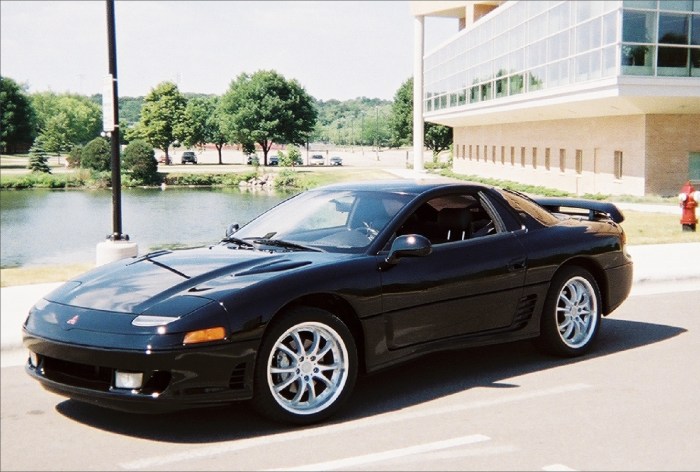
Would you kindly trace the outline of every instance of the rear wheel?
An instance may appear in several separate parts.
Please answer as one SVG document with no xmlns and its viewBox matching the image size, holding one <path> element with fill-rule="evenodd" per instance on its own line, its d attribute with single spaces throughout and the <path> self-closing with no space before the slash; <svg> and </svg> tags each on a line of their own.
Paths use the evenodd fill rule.
<svg viewBox="0 0 700 472">
<path fill-rule="evenodd" d="M 566 357 L 574 357 L 583 354 L 589 350 L 598 333 L 601 317 L 601 298 L 599 288 L 593 276 L 586 270 L 580 267 L 567 267 L 558 272 L 553 279 L 545 302 L 541 320 L 541 334 L 536 343 L 544 352 Z"/>
<path fill-rule="evenodd" d="M 259 413 L 277 421 L 308 424 L 323 420 L 336 412 L 351 394 L 356 380 L 358 363 L 355 342 L 347 326 L 336 316 L 324 310 L 311 307 L 301 307 L 287 313 L 271 327 L 262 344 L 255 370 L 255 396 L 253 402 Z"/>
</svg>

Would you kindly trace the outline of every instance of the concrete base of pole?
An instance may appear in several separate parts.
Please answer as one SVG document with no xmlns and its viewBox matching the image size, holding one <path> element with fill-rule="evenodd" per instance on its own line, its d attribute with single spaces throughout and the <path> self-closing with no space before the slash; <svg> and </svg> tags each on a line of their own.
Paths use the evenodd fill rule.
<svg viewBox="0 0 700 472">
<path fill-rule="evenodd" d="M 133 257 L 138 255 L 138 245 L 134 242 L 119 240 L 107 240 L 97 244 L 96 253 L 96 265 L 99 266 L 111 262 L 126 258 Z"/>
</svg>

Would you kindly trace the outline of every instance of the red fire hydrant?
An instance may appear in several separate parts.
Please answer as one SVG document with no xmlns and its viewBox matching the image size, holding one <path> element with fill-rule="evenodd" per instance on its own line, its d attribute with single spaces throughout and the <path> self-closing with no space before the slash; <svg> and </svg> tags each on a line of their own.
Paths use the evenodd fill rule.
<svg viewBox="0 0 700 472">
<path fill-rule="evenodd" d="M 679 195 L 680 204 L 682 211 L 681 219 L 680 220 L 683 231 L 696 231 L 696 226 L 698 219 L 696 216 L 695 210 L 700 200 L 700 191 L 696 191 L 690 181 L 687 181 L 685 185 L 683 186 Z"/>
</svg>

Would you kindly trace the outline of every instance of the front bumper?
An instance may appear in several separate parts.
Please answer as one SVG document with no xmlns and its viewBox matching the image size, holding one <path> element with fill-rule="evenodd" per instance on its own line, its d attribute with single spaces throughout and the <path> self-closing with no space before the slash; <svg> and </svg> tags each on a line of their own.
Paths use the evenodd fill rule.
<svg viewBox="0 0 700 472">
<path fill-rule="evenodd" d="M 73 399 L 119 410 L 141 413 L 159 413 L 190 408 L 218 405 L 251 398 L 253 393 L 253 370 L 258 340 L 218 343 L 214 345 L 190 346 L 164 351 L 109 349 L 63 343 L 33 335 L 24 330 L 23 345 L 35 355 L 36 366 L 29 357 L 25 368 L 26 372 L 48 390 Z M 115 388 L 115 372 L 119 371 L 144 373 L 141 387 L 137 389 Z"/>
</svg>

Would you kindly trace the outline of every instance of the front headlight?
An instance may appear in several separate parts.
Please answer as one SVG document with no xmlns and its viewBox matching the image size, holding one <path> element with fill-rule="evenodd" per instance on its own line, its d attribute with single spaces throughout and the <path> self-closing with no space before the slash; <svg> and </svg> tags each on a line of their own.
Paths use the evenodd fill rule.
<svg viewBox="0 0 700 472">
<path fill-rule="evenodd" d="M 132 321 L 132 325 L 140 327 L 147 327 L 164 326 L 177 320 L 181 317 L 162 316 L 150 315 L 139 315 Z"/>
</svg>

